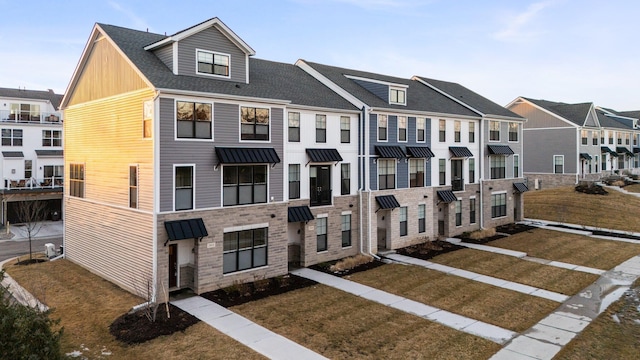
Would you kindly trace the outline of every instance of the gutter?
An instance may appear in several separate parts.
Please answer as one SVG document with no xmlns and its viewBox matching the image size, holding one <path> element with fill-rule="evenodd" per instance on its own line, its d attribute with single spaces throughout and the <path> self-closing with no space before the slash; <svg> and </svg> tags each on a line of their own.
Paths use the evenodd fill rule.
<svg viewBox="0 0 640 360">
<path fill-rule="evenodd" d="M 480 167 L 479 171 L 480 175 L 479 181 L 480 185 L 479 200 L 479 208 L 481 209 L 479 217 L 480 219 L 480 229 L 484 229 L 484 208 L 483 193 L 484 173 L 486 162 L 484 158 L 484 151 L 485 147 L 484 146 L 485 142 L 484 135 L 484 127 L 485 117 L 479 122 L 480 142 Z"/>
</svg>

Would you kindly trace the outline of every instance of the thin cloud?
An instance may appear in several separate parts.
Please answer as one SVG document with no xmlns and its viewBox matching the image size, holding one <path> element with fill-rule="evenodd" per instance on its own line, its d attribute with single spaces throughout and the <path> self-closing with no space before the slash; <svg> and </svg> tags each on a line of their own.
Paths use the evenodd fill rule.
<svg viewBox="0 0 640 360">
<path fill-rule="evenodd" d="M 113 9 L 122 14 L 126 16 L 132 23 L 132 27 L 140 30 L 149 29 L 149 26 L 145 19 L 141 18 L 132 11 L 124 7 L 118 3 L 114 1 L 109 1 L 108 3 Z"/>
<path fill-rule="evenodd" d="M 536 18 L 539 13 L 553 4 L 553 1 L 544 1 L 530 4 L 524 12 L 516 14 L 507 19 L 505 28 L 493 34 L 493 37 L 498 40 L 505 41 L 518 41 L 525 40 L 536 36 L 536 32 L 532 31 L 526 31 L 527 26 Z"/>
</svg>

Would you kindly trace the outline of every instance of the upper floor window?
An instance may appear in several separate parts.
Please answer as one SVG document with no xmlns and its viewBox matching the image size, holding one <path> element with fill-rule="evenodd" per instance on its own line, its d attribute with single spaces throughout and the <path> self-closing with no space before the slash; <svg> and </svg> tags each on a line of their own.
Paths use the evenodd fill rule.
<svg viewBox="0 0 640 360">
<path fill-rule="evenodd" d="M 410 174 L 409 175 L 410 187 L 424 187 L 424 176 L 425 164 L 424 159 L 409 159 L 409 170 Z"/>
<path fill-rule="evenodd" d="M 84 164 L 70 164 L 69 171 L 70 169 L 69 195 L 75 197 L 84 198 L 85 171 Z"/>
<path fill-rule="evenodd" d="M 603 129 L 600 133 L 600 142 L 601 144 L 605 144 L 605 132 Z"/>
<path fill-rule="evenodd" d="M 341 195 L 346 195 L 350 194 L 350 178 L 351 180 L 350 171 L 350 164 L 348 163 L 345 163 L 341 164 Z"/>
<path fill-rule="evenodd" d="M 223 166 L 223 206 L 228 206 L 250 204 L 267 203 L 267 165 L 245 165 L 243 166 Z"/>
<path fill-rule="evenodd" d="M 401 89 L 390 88 L 390 104 L 394 104 L 405 105 L 406 103 L 406 94 L 405 90 Z"/>
<path fill-rule="evenodd" d="M 625 145 L 630 145 L 630 135 L 631 134 L 627 133 L 625 135 Z"/>
<path fill-rule="evenodd" d="M 565 173 L 564 172 L 564 156 L 562 155 L 554 155 L 554 173 L 559 174 Z"/>
<path fill-rule="evenodd" d="M 216 53 L 202 50 L 197 50 L 197 73 L 201 74 L 216 75 L 220 76 L 229 77 L 229 72 L 230 56 L 225 54 Z"/>
<path fill-rule="evenodd" d="M 300 199 L 300 164 L 289 164 L 289 181 L 288 179 L 289 186 L 289 199 Z"/>
<path fill-rule="evenodd" d="M 183 101 L 176 101 L 177 138 L 187 138 L 208 139 L 212 139 L 212 105 L 208 103 L 187 102 Z"/>
<path fill-rule="evenodd" d="M 145 101 L 143 104 L 143 138 L 152 138 L 152 131 L 154 112 L 154 101 Z"/>
<path fill-rule="evenodd" d="M 387 134 L 388 120 L 386 115 L 378 115 L 377 119 L 378 121 L 378 141 L 386 141 L 387 139 Z"/>
<path fill-rule="evenodd" d="M 446 140 L 446 121 L 444 120 L 439 120 L 439 142 L 445 142 Z"/>
<path fill-rule="evenodd" d="M 63 133 L 59 130 L 43 130 L 42 133 L 42 147 L 62 146 L 61 141 L 61 133 Z"/>
<path fill-rule="evenodd" d="M 395 183 L 396 159 L 378 159 L 378 190 L 395 189 Z"/>
<path fill-rule="evenodd" d="M 633 140 L 633 145 L 636 146 L 637 146 L 638 142 L 638 136 L 635 134 L 634 133 Z"/>
<path fill-rule="evenodd" d="M 473 158 L 469 158 L 468 162 L 469 170 L 469 183 L 475 183 L 475 159 Z"/>
<path fill-rule="evenodd" d="M 618 133 L 617 142 L 618 145 L 622 145 L 622 134 L 620 133 Z"/>
<path fill-rule="evenodd" d="M 500 122 L 496 121 L 490 121 L 489 124 L 489 140 L 492 141 L 500 141 Z"/>
<path fill-rule="evenodd" d="M 269 109 L 265 108 L 241 107 L 241 140 L 261 140 L 268 141 L 269 139 Z"/>
<path fill-rule="evenodd" d="M 22 146 L 23 140 L 23 129 L 1 129 L 2 143 L 3 146 Z"/>
<path fill-rule="evenodd" d="M 439 185 L 441 185 L 441 186 L 446 184 L 446 159 L 439 159 Z"/>
<path fill-rule="evenodd" d="M 598 145 L 598 141 L 599 133 L 600 132 L 596 131 L 594 133 L 593 131 L 592 140 L 592 144 L 594 145 Z"/>
<path fill-rule="evenodd" d="M 193 202 L 194 198 L 194 166 L 175 166 L 175 193 L 174 208 L 176 211 L 183 210 L 189 210 L 194 208 Z"/>
<path fill-rule="evenodd" d="M 50 178 L 61 179 L 64 177 L 64 166 L 62 165 L 44 165 L 43 168 L 43 173 L 45 178 L 45 182 L 43 182 L 47 185 L 50 185 L 52 181 L 51 182 L 52 179 Z"/>
<path fill-rule="evenodd" d="M 581 130 L 581 144 L 583 145 L 587 145 L 588 143 L 588 135 L 587 130 Z"/>
<path fill-rule="evenodd" d="M 514 154 L 513 157 L 513 167 L 514 165 L 513 172 L 514 170 L 513 176 L 514 178 L 518 178 L 520 173 L 519 154 Z"/>
<path fill-rule="evenodd" d="M 518 141 L 519 129 L 519 123 L 515 122 L 511 122 L 510 121 L 508 131 L 509 141 L 513 142 L 517 142 Z"/>
<path fill-rule="evenodd" d="M 300 113 L 296 112 L 288 112 L 288 138 L 289 142 L 300 142 Z"/>
<path fill-rule="evenodd" d="M 614 135 L 613 131 L 608 131 L 608 143 L 611 144 L 609 145 L 614 144 Z"/>
<path fill-rule="evenodd" d="M 130 166 L 129 169 L 129 208 L 138 208 L 138 166 Z"/>
<path fill-rule="evenodd" d="M 341 143 L 350 143 L 350 117 L 346 116 L 341 116 L 340 119 L 340 135 Z"/>
<path fill-rule="evenodd" d="M 316 142 L 321 143 L 326 143 L 326 115 L 316 115 Z"/>
<path fill-rule="evenodd" d="M 32 160 L 25 160 L 24 163 L 24 178 L 27 179 L 31 179 L 32 175 L 33 164 Z"/>
<path fill-rule="evenodd" d="M 416 141 L 419 142 L 424 142 L 425 140 L 425 123 L 426 123 L 424 118 L 417 118 L 416 121 Z"/>
<path fill-rule="evenodd" d="M 475 141 L 475 123 L 473 122 L 469 122 L 469 141 L 470 143 L 474 143 Z"/>
<path fill-rule="evenodd" d="M 500 155 L 490 156 L 490 163 L 491 179 L 503 179 L 506 177 L 505 172 L 506 160 L 506 156 Z"/>
<path fill-rule="evenodd" d="M 407 141 L 407 118 L 403 116 L 398 116 L 397 120 L 398 122 L 398 141 L 404 142 Z"/>
<path fill-rule="evenodd" d="M 454 122 L 454 141 L 457 142 L 461 142 L 461 122 L 457 120 L 455 121 Z"/>
</svg>

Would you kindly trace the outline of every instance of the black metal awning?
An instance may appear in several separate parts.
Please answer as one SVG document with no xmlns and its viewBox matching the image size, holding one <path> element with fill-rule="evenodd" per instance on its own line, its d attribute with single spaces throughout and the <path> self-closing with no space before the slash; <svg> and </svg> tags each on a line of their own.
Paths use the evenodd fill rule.
<svg viewBox="0 0 640 360">
<path fill-rule="evenodd" d="M 375 199 L 381 209 L 392 209 L 400 207 L 400 205 L 394 195 L 385 195 L 381 196 L 376 196 Z"/>
<path fill-rule="evenodd" d="M 601 149 L 601 153 L 609 153 L 610 155 L 614 157 L 618 157 L 618 154 L 614 151 L 613 151 L 606 146 L 602 146 Z"/>
<path fill-rule="evenodd" d="M 186 239 L 197 239 L 201 240 L 203 237 L 208 236 L 208 234 L 202 218 L 193 218 L 195 219 L 190 219 L 170 221 L 165 221 L 164 224 L 168 235 L 168 239 L 164 244 L 166 247 L 167 242 Z"/>
<path fill-rule="evenodd" d="M 631 152 L 628 148 L 624 147 L 617 147 L 616 150 L 617 153 L 620 154 L 625 154 L 629 156 L 635 156 L 633 152 Z"/>
<path fill-rule="evenodd" d="M 437 195 L 442 201 L 446 203 L 450 203 L 458 200 L 453 191 L 449 190 L 439 190 L 438 192 L 437 190 Z"/>
<path fill-rule="evenodd" d="M 467 157 L 473 157 L 473 155 L 471 151 L 466 147 L 449 147 L 449 149 L 452 155 L 452 157 L 456 158 Z"/>
<path fill-rule="evenodd" d="M 2 154 L 4 158 L 24 158 L 24 155 L 22 151 L 2 151 Z"/>
<path fill-rule="evenodd" d="M 310 159 L 310 162 L 339 162 L 343 160 L 343 159 L 337 149 L 314 149 L 306 148 L 306 152 Z"/>
<path fill-rule="evenodd" d="M 525 193 L 523 192 L 529 191 L 529 190 L 526 184 L 524 183 L 513 183 L 514 188 L 520 193 Z"/>
<path fill-rule="evenodd" d="M 640 153 L 640 148 L 636 147 L 634 148 L 633 149 L 633 153 L 635 154 Z"/>
<path fill-rule="evenodd" d="M 288 222 L 307 222 L 314 219 L 314 217 L 310 210 L 309 206 L 293 206 L 288 208 Z"/>
<path fill-rule="evenodd" d="M 221 147 L 215 147 L 215 151 L 219 161 L 218 165 L 222 163 L 229 164 L 265 163 L 274 164 L 282 162 L 274 148 L 243 148 Z"/>
<path fill-rule="evenodd" d="M 382 158 L 392 158 L 401 159 L 406 158 L 406 156 L 403 150 L 400 146 L 375 146 L 375 150 L 376 154 Z"/>
<path fill-rule="evenodd" d="M 35 150 L 37 157 L 63 157 L 63 150 Z"/>
<path fill-rule="evenodd" d="M 496 155 L 513 155 L 514 151 L 507 145 L 487 145 L 489 154 Z"/>
<path fill-rule="evenodd" d="M 435 157 L 434 153 L 431 151 L 429 147 L 413 147 L 407 146 L 407 153 L 410 157 L 419 158 L 428 158 Z"/>
<path fill-rule="evenodd" d="M 592 158 L 590 154 L 586 153 L 580 153 L 580 159 L 588 160 L 592 160 Z"/>
</svg>

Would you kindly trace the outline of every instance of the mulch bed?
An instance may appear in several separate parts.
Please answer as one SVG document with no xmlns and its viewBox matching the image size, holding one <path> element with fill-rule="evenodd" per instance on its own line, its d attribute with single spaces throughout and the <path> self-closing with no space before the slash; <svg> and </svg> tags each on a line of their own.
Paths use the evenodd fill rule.
<svg viewBox="0 0 640 360">
<path fill-rule="evenodd" d="M 143 311 L 139 311 L 125 314 L 116 319 L 109 327 L 110 333 L 118 340 L 127 344 L 136 344 L 145 342 L 164 335 L 170 335 L 179 331 L 183 331 L 192 325 L 200 321 L 195 317 L 170 304 L 169 305 L 170 318 L 167 318 L 165 305 L 162 304 L 157 308 L 156 321 L 152 323 L 148 320 Z"/>
<path fill-rule="evenodd" d="M 576 191 L 587 194 L 600 195 L 608 195 L 608 192 L 602 186 L 596 185 L 579 185 L 575 187 L 575 191 Z"/>
<path fill-rule="evenodd" d="M 508 236 L 527 231 L 530 231 L 536 228 L 536 227 L 524 224 L 513 223 L 496 227 L 496 235 L 479 239 L 473 239 L 465 235 L 457 236 L 464 242 L 476 244 L 485 244 Z"/>
<path fill-rule="evenodd" d="M 39 259 L 28 259 L 17 262 L 16 265 L 28 265 L 45 262 L 49 260 L 47 259 L 37 258 Z"/>
<path fill-rule="evenodd" d="M 310 266 L 309 268 L 315 270 L 340 277 L 344 277 L 358 272 L 365 271 L 384 265 L 385 263 L 378 260 L 374 260 L 367 263 L 361 264 L 353 268 L 340 271 L 331 271 L 330 267 L 336 263 L 337 261 L 323 263 Z"/>
<path fill-rule="evenodd" d="M 436 240 L 410 246 L 403 248 L 397 250 L 397 253 L 403 255 L 421 259 L 424 260 L 428 260 L 438 255 L 457 250 L 464 249 L 464 247 L 444 241 Z"/>
</svg>

